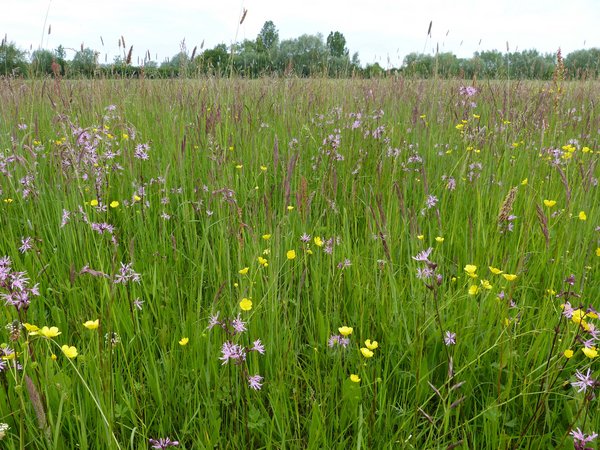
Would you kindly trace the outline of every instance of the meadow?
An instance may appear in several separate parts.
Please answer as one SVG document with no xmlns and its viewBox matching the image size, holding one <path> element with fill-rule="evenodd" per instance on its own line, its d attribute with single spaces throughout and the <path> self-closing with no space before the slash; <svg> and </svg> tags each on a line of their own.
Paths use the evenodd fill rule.
<svg viewBox="0 0 600 450">
<path fill-rule="evenodd" d="M 0 357 L 0 447 L 4 449 L 142 449 L 146 448 L 225 449 L 573 449 L 596 448 L 600 422 L 597 397 L 600 281 L 599 81 L 565 82 L 559 75 L 547 82 L 386 79 L 344 80 L 287 78 L 171 80 L 0 80 Z"/>
</svg>

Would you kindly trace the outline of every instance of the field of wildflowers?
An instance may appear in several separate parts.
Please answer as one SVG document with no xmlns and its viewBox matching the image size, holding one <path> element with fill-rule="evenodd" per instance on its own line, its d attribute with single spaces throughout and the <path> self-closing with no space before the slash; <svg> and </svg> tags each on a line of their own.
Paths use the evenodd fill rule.
<svg viewBox="0 0 600 450">
<path fill-rule="evenodd" d="M 579 449 L 597 448 L 600 326 L 597 309 L 600 298 L 600 119 L 597 81 L 563 83 L 558 76 L 551 82 L 485 82 L 388 80 L 126 80 L 40 81 L 0 80 L 0 447 L 4 449 L 213 449 L 385 449 Z"/>
</svg>

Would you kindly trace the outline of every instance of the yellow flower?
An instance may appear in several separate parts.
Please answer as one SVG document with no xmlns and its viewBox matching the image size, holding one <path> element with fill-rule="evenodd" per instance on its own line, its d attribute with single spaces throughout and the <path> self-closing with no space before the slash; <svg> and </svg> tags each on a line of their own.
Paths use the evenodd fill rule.
<svg viewBox="0 0 600 450">
<path fill-rule="evenodd" d="M 3 200 L 5 203 L 9 204 L 13 202 L 13 199 L 11 198 L 7 198 Z"/>
<path fill-rule="evenodd" d="M 545 206 L 550 208 L 556 205 L 556 201 L 554 200 L 546 200 L 546 198 L 543 202 Z"/>
<path fill-rule="evenodd" d="M 438 236 L 435 238 L 436 242 L 440 243 L 444 242 L 444 238 L 440 236 Z"/>
<path fill-rule="evenodd" d="M 73 346 L 63 345 L 61 348 L 63 352 L 67 358 L 72 359 L 76 358 L 78 354 L 77 348 Z"/>
<path fill-rule="evenodd" d="M 587 216 L 585 212 L 584 211 L 580 211 L 578 215 L 579 220 L 583 221 L 587 220 Z"/>
<path fill-rule="evenodd" d="M 134 201 L 137 202 L 141 200 L 141 197 L 137 195 L 134 195 L 133 198 Z"/>
<path fill-rule="evenodd" d="M 359 383 L 361 380 L 361 379 L 358 375 L 354 374 L 351 374 L 350 376 L 350 380 L 355 383 Z"/>
<path fill-rule="evenodd" d="M 322 237 L 316 236 L 315 236 L 313 240 L 316 246 L 321 247 L 325 244 L 324 243 L 321 238 Z"/>
<path fill-rule="evenodd" d="M 508 281 L 514 281 L 517 277 L 517 275 L 513 274 L 502 274 L 503 277 Z"/>
<path fill-rule="evenodd" d="M 182 339 L 178 341 L 179 345 L 184 346 L 188 344 L 189 340 L 189 338 L 187 337 L 183 337 Z"/>
<path fill-rule="evenodd" d="M 480 281 L 482 288 L 489 290 L 492 289 L 492 285 L 491 284 L 488 280 L 482 280 Z"/>
<path fill-rule="evenodd" d="M 364 347 L 360 348 L 360 350 L 361 353 L 365 358 L 369 358 L 373 357 L 374 353 L 370 350 L 367 348 Z"/>
<path fill-rule="evenodd" d="M 296 254 L 295 250 L 288 250 L 286 254 L 288 260 L 292 260 L 296 258 Z"/>
<path fill-rule="evenodd" d="M 480 115 L 476 114 L 473 114 L 473 118 L 478 119 L 480 118 Z"/>
<path fill-rule="evenodd" d="M 271 234 L 264 234 L 263 236 L 262 234 L 262 239 L 265 240 L 269 240 L 271 238 Z"/>
<path fill-rule="evenodd" d="M 39 334 L 40 334 L 47 338 L 52 338 L 57 336 L 61 334 L 61 333 L 56 326 L 51 327 L 43 326 L 41 330 L 39 330 Z M 35 333 L 31 333 L 29 334 L 33 334 Z"/>
<path fill-rule="evenodd" d="M 243 298 L 239 303 L 240 308 L 244 311 L 250 311 L 252 308 L 252 304 L 253 306 L 252 300 L 247 298 Z"/>
<path fill-rule="evenodd" d="M 563 354 L 567 359 L 570 359 L 573 355 L 574 354 L 573 350 L 569 349 L 568 349 L 564 351 Z"/>
<path fill-rule="evenodd" d="M 290 205 L 288 205 L 287 208 L 288 211 L 292 211 L 294 208 L 294 206 Z"/>
<path fill-rule="evenodd" d="M 238 169 L 242 169 L 243 165 L 241 164 L 239 164 L 235 166 L 237 170 Z"/>
<path fill-rule="evenodd" d="M 124 134 L 123 132 L 122 137 L 124 140 L 128 140 L 129 139 L 129 135 L 125 133 Z"/>
<path fill-rule="evenodd" d="M 582 148 L 582 152 L 584 153 L 588 153 L 592 150 L 588 147 L 586 146 Z"/>
<path fill-rule="evenodd" d="M 464 267 L 464 271 L 468 274 L 467 275 L 473 278 L 477 278 L 477 276 L 475 273 L 477 269 L 478 268 L 474 265 L 468 264 Z"/>
<path fill-rule="evenodd" d="M 95 206 L 99 205 L 97 204 L 99 203 L 97 199 L 94 199 L 90 201 L 90 205 L 95 207 Z"/>
<path fill-rule="evenodd" d="M 462 130 L 464 128 L 464 124 L 460 123 L 462 124 L 458 124 L 454 127 L 458 130 Z"/>
<path fill-rule="evenodd" d="M 83 326 L 88 329 L 91 330 L 97 329 L 99 326 L 99 319 L 95 319 L 97 320 L 89 320 L 84 323 Z"/>
<path fill-rule="evenodd" d="M 420 234 L 422 235 L 417 235 L 417 239 L 420 240 L 424 240 L 424 235 Z"/>
<path fill-rule="evenodd" d="M 489 265 L 489 270 L 494 274 L 498 275 L 503 273 L 503 271 L 497 268 L 490 266 Z"/>
<path fill-rule="evenodd" d="M 589 358 L 592 359 L 597 357 L 598 356 L 598 352 L 596 347 L 583 347 L 582 350 L 585 355 Z"/>
<path fill-rule="evenodd" d="M 264 172 L 265 171 L 267 171 L 267 167 L 263 165 L 261 165 L 260 168 L 260 170 Z"/>
<path fill-rule="evenodd" d="M 117 208 L 119 206 L 119 202 L 115 200 L 111 202 L 110 205 L 111 208 Z"/>
<path fill-rule="evenodd" d="M 370 350 L 374 350 L 374 349 L 378 348 L 378 342 L 376 341 L 372 341 L 369 339 L 368 338 L 365 342 L 365 346 Z"/>
<path fill-rule="evenodd" d="M 599 246 L 596 250 L 596 256 L 600 257 L 600 248 Z"/>
<path fill-rule="evenodd" d="M 52 353 L 51 355 L 51 359 L 54 361 L 58 360 L 57 359 L 57 358 L 56 354 Z"/>
<path fill-rule="evenodd" d="M 23 325 L 26 329 L 28 333 L 32 334 L 33 333 L 37 334 L 38 330 L 39 332 L 39 327 L 38 327 L 35 325 L 27 323 L 24 323 Z"/>
<path fill-rule="evenodd" d="M 469 295 L 474 295 L 478 294 L 479 290 L 479 287 L 476 285 L 471 285 L 468 291 Z"/>
<path fill-rule="evenodd" d="M 527 185 L 528 183 L 528 178 L 526 178 L 521 181 L 521 185 Z"/>
<path fill-rule="evenodd" d="M 546 292 L 548 295 L 552 296 L 556 295 L 556 291 L 554 291 L 554 290 L 550 288 L 551 289 L 547 289 Z"/>
<path fill-rule="evenodd" d="M 246 275 L 248 273 L 249 269 L 250 268 L 246 267 L 244 268 L 240 270 L 239 269 L 239 274 L 244 275 Z"/>
<path fill-rule="evenodd" d="M 260 256 L 257 259 L 259 264 L 264 267 L 267 267 L 268 263 L 267 259 Z"/>
<path fill-rule="evenodd" d="M 343 326 L 338 328 L 339 333 L 343 336 L 349 336 L 353 331 L 353 327 Z"/>
</svg>

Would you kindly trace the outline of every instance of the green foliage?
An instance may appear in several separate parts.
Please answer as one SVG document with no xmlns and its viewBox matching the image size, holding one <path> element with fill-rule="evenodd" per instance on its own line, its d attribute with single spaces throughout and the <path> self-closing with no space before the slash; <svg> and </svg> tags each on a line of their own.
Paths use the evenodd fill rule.
<svg viewBox="0 0 600 450">
<path fill-rule="evenodd" d="M 346 40 L 343 34 L 337 31 L 333 32 L 332 30 L 328 36 L 326 42 L 329 53 L 332 57 L 337 58 L 341 58 L 347 56 L 349 52 L 346 46 Z"/>
<path fill-rule="evenodd" d="M 69 66 L 72 74 L 79 76 L 91 77 L 95 74 L 98 68 L 98 57 L 99 53 L 89 48 L 84 48 L 76 52 Z"/>
<path fill-rule="evenodd" d="M 150 438 L 168 437 L 180 441 L 179 448 L 415 448 L 572 448 L 571 430 L 579 428 L 587 434 L 600 430 L 597 388 L 576 392 L 576 371 L 599 378 L 598 359 L 585 356 L 582 342 L 592 336 L 579 319 L 589 304 L 597 310 L 600 291 L 598 180 L 599 148 L 594 134 L 600 127 L 596 81 L 563 82 L 560 93 L 544 82 L 483 81 L 467 90 L 459 80 L 380 79 L 381 67 L 372 65 L 372 80 L 285 79 L 69 80 L 0 79 L 0 258 L 10 257 L 11 269 L 40 290 L 21 311 L 5 302 L 18 288 L 6 282 L 6 259 L 0 271 L 2 367 L 0 371 L 0 422 L 11 426 L 0 443 L 3 449 L 148 449 Z M 265 355 L 249 351 L 244 361 L 222 363 L 224 341 L 250 347 L 258 338 L 265 345 Z M 220 322 L 239 316 L 248 330 L 238 335 L 213 323 L 218 312 Z M 27 332 L 20 324 L 58 327 L 61 334 L 47 336 Z M 342 326 L 353 327 L 347 348 L 330 340 Z M 262 390 L 250 389 L 247 375 L 263 375 Z M 130 269 L 140 274 L 140 281 L 116 282 Z M 561 304 L 585 308 L 568 320 Z M 379 342 L 369 359 L 361 351 L 368 340 Z M 444 345 L 445 331 L 456 332 L 456 345 Z M 68 359 L 61 346 L 76 346 L 78 357 Z M 240 309 L 242 298 L 252 299 L 252 310 Z M 100 328 L 90 329 L 83 324 L 97 318 Z M 491 265 L 517 277 L 494 274 Z M 589 312 L 585 324 L 599 325 Z M 27 237 L 32 249 L 20 250 Z M 426 268 L 441 276 L 427 278 Z"/>
<path fill-rule="evenodd" d="M 15 43 L 4 40 L 4 38 L 0 44 L 0 75 L 11 76 L 24 76 L 27 72 L 27 53 L 17 47 Z"/>
</svg>

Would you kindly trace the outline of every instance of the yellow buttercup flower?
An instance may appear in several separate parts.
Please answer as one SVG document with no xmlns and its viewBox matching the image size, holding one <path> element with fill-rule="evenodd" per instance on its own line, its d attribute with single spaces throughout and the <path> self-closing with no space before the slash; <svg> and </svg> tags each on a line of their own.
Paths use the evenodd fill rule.
<svg viewBox="0 0 600 450">
<path fill-rule="evenodd" d="M 243 298 L 239 303 L 240 308 L 244 311 L 250 311 L 252 308 L 253 303 L 251 299 L 245 298 Z"/>
<path fill-rule="evenodd" d="M 491 283 L 487 280 L 482 280 L 480 281 L 482 288 L 488 290 L 492 289 L 492 287 Z"/>
<path fill-rule="evenodd" d="M 550 208 L 556 205 L 557 202 L 554 200 L 546 200 L 546 198 L 543 202 L 545 206 Z"/>
<path fill-rule="evenodd" d="M 366 358 L 370 358 L 374 355 L 373 351 L 372 351 L 367 348 L 364 347 L 360 348 L 360 350 L 361 354 Z"/>
<path fill-rule="evenodd" d="M 373 350 L 378 348 L 378 342 L 376 341 L 372 341 L 369 339 L 368 338 L 365 342 L 365 346 L 370 350 Z"/>
<path fill-rule="evenodd" d="M 27 323 L 24 323 L 23 325 L 26 329 L 28 333 L 32 334 L 33 333 L 37 334 L 38 330 L 39 332 L 39 327 L 38 327 L 35 325 Z"/>
<path fill-rule="evenodd" d="M 189 340 L 189 338 L 187 337 L 183 337 L 182 339 L 178 341 L 179 345 L 184 346 L 188 344 Z"/>
<path fill-rule="evenodd" d="M 349 336 L 353 331 L 353 327 L 343 326 L 338 328 L 339 333 L 343 336 Z"/>
<path fill-rule="evenodd" d="M 417 235 L 417 239 L 420 240 L 424 240 L 424 235 L 420 234 L 422 235 Z"/>
<path fill-rule="evenodd" d="M 587 219 L 587 216 L 585 212 L 584 211 L 580 211 L 578 215 L 579 220 L 584 221 L 588 220 Z"/>
<path fill-rule="evenodd" d="M 316 236 L 315 236 L 313 240 L 316 246 L 321 247 L 325 244 L 324 243 L 321 238 L 322 237 Z"/>
<path fill-rule="evenodd" d="M 90 205 L 96 207 L 94 206 L 98 206 L 99 203 L 97 199 L 94 199 L 90 201 Z"/>
<path fill-rule="evenodd" d="M 115 200 L 111 202 L 110 205 L 111 208 L 117 208 L 119 206 L 119 202 Z"/>
<path fill-rule="evenodd" d="M 477 278 L 476 272 L 477 268 L 475 265 L 468 264 L 464 267 L 464 271 L 468 274 L 467 275 L 473 278 Z"/>
<path fill-rule="evenodd" d="M 269 240 L 271 238 L 271 234 L 264 234 L 263 236 L 262 234 L 262 239 L 267 240 Z"/>
<path fill-rule="evenodd" d="M 479 290 L 479 287 L 476 285 L 471 285 L 468 291 L 469 295 L 474 295 L 478 294 Z"/>
<path fill-rule="evenodd" d="M 444 238 L 440 236 L 438 236 L 435 238 L 436 242 L 440 243 L 444 242 Z"/>
<path fill-rule="evenodd" d="M 292 260 L 296 258 L 296 254 L 295 250 L 288 250 L 286 254 L 288 260 Z"/>
<path fill-rule="evenodd" d="M 508 281 L 514 281 L 517 277 L 517 275 L 513 274 L 502 274 L 503 277 Z"/>
<path fill-rule="evenodd" d="M 599 246 L 596 250 L 596 256 L 600 257 L 600 248 Z"/>
<path fill-rule="evenodd" d="M 61 334 L 61 333 L 58 328 L 54 326 L 52 327 L 43 326 L 42 329 L 40 329 L 38 333 L 47 338 L 52 338 L 57 336 Z M 29 334 L 33 334 L 35 333 L 31 333 Z"/>
<path fill-rule="evenodd" d="M 570 359 L 573 355 L 574 354 L 573 350 L 569 349 L 568 349 L 564 351 L 563 354 L 567 359 Z"/>
<path fill-rule="evenodd" d="M 359 383 L 361 380 L 361 379 L 358 375 L 354 374 L 351 374 L 350 376 L 350 380 L 355 383 Z"/>
<path fill-rule="evenodd" d="M 497 268 L 490 266 L 489 265 L 489 270 L 494 274 L 496 275 L 504 273 L 503 272 L 503 271 Z"/>
<path fill-rule="evenodd" d="M 88 329 L 91 330 L 97 329 L 99 326 L 99 319 L 95 319 L 97 320 L 89 320 L 84 323 L 83 326 Z"/>
<path fill-rule="evenodd" d="M 596 347 L 583 347 L 582 350 L 583 352 L 586 356 L 587 357 L 591 359 L 595 358 L 598 356 L 598 352 Z"/>
<path fill-rule="evenodd" d="M 528 178 L 526 178 L 521 181 L 521 185 L 527 185 L 528 183 Z"/>
<path fill-rule="evenodd" d="M 260 256 L 257 259 L 259 264 L 264 267 L 267 267 L 268 263 L 267 259 Z"/>
<path fill-rule="evenodd" d="M 244 275 L 246 275 L 248 273 L 249 269 L 250 268 L 246 267 L 244 268 L 240 270 L 239 269 L 239 274 Z"/>
<path fill-rule="evenodd" d="M 77 347 L 72 346 L 64 345 L 61 348 L 63 353 L 64 353 L 67 358 L 72 359 L 76 358 L 78 356 L 78 352 L 76 348 Z"/>
</svg>

